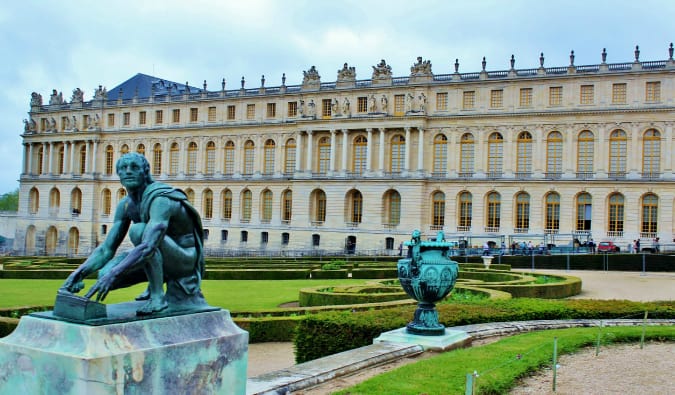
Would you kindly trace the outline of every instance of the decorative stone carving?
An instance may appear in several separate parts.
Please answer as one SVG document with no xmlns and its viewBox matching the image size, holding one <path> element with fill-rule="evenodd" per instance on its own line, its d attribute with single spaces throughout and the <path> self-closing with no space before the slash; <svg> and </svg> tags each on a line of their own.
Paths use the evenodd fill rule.
<svg viewBox="0 0 675 395">
<path fill-rule="evenodd" d="M 83 97 L 84 93 L 83 92 L 80 88 L 77 88 L 73 90 L 73 91 L 71 99 L 71 104 L 79 104 L 83 103 Z"/>
<path fill-rule="evenodd" d="M 310 90 L 319 89 L 321 81 L 320 80 L 320 76 L 318 72 L 315 67 L 316 66 L 311 66 L 309 70 L 303 72 L 303 89 L 305 90 L 309 89 Z"/>
<path fill-rule="evenodd" d="M 36 121 L 31 118 L 27 119 L 24 119 L 24 131 L 27 133 L 35 133 L 36 131 Z"/>
<path fill-rule="evenodd" d="M 355 67 L 350 67 L 349 68 L 348 63 L 344 63 L 344 65 L 342 69 L 338 70 L 338 74 L 337 79 L 339 81 L 350 81 L 355 80 L 356 76 Z"/>
<path fill-rule="evenodd" d="M 311 117 L 315 117 L 316 115 L 316 108 L 315 104 L 313 100 L 310 100 L 310 101 L 307 106 L 307 116 Z"/>
<path fill-rule="evenodd" d="M 304 100 L 300 99 L 299 102 L 298 110 L 300 117 L 304 117 L 305 111 L 305 104 Z"/>
<path fill-rule="evenodd" d="M 62 104 L 64 103 L 63 97 L 61 92 L 57 92 L 57 90 L 53 89 L 52 93 L 50 96 L 49 104 L 51 105 Z"/>
<path fill-rule="evenodd" d="M 333 116 L 340 115 L 339 110 L 339 103 L 337 99 L 338 98 L 334 98 L 331 103 L 331 113 Z"/>
<path fill-rule="evenodd" d="M 78 131 L 78 127 L 77 118 L 74 114 L 72 117 L 72 122 L 71 127 L 72 131 Z"/>
<path fill-rule="evenodd" d="M 381 102 L 381 107 L 380 105 L 381 112 L 386 113 L 388 113 L 388 100 L 386 95 L 382 95 L 380 102 Z"/>
<path fill-rule="evenodd" d="M 100 85 L 99 86 L 95 91 L 94 96 L 94 100 L 106 100 L 107 98 L 107 92 L 106 88 L 105 88 Z"/>
<path fill-rule="evenodd" d="M 372 66 L 373 70 L 372 78 L 373 80 L 378 79 L 384 79 L 392 77 L 392 70 L 391 66 L 386 64 L 386 62 L 383 58 L 376 66 Z"/>
<path fill-rule="evenodd" d="M 57 126 L 56 121 L 54 117 L 50 117 L 48 121 L 47 128 L 48 131 L 55 132 L 57 131 Z"/>
<path fill-rule="evenodd" d="M 43 102 L 42 101 L 42 97 L 39 93 L 35 92 L 32 92 L 31 97 L 30 105 L 31 107 L 42 106 Z"/>
<path fill-rule="evenodd" d="M 343 102 L 342 108 L 342 112 L 344 116 L 351 116 L 350 103 L 348 99 L 349 98 L 345 98 Z"/>
<path fill-rule="evenodd" d="M 377 102 L 374 94 L 371 94 L 368 100 L 369 100 L 369 113 L 376 113 L 377 111 Z"/>
<path fill-rule="evenodd" d="M 417 62 L 411 66 L 411 76 L 425 76 L 432 75 L 432 66 L 430 60 L 423 61 L 423 57 L 417 57 Z"/>
</svg>

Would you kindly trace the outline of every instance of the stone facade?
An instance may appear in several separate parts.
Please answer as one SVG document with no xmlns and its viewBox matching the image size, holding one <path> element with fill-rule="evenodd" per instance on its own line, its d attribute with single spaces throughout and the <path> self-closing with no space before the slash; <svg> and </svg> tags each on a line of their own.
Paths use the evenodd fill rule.
<svg viewBox="0 0 675 395">
<path fill-rule="evenodd" d="M 410 77 L 393 77 L 384 60 L 373 66 L 372 79 L 354 80 L 356 70 L 345 64 L 335 83 L 322 83 L 315 67 L 305 71 L 303 85 L 224 90 L 191 89 L 187 84 L 163 92 L 154 81 L 148 95 L 117 87 L 89 102 L 54 100 L 45 105 L 35 92 L 23 136 L 24 163 L 20 183 L 20 202 L 14 249 L 22 253 L 85 254 L 103 240 L 122 192 L 113 165 L 124 151 L 144 151 L 156 179 L 186 190 L 200 212 L 209 236 L 204 246 L 212 253 L 244 250 L 287 251 L 310 250 L 343 251 L 346 247 L 369 253 L 395 253 L 414 228 L 430 236 L 443 229 L 447 239 L 469 239 L 470 244 L 481 245 L 485 239 L 507 243 L 524 240 L 564 244 L 574 239 L 612 240 L 622 246 L 639 237 L 647 247 L 656 236 L 666 243 L 673 239 L 674 185 L 675 64 L 671 51 L 667 60 L 611 64 L 573 65 L 545 68 L 543 54 L 540 68 L 516 69 L 505 70 L 458 73 L 432 74 L 430 61 L 412 62 Z"/>
</svg>

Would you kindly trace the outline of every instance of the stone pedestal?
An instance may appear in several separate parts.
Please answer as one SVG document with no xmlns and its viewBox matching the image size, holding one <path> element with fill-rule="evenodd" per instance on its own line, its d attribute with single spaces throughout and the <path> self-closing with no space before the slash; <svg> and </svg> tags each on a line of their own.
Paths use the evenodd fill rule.
<svg viewBox="0 0 675 395">
<path fill-rule="evenodd" d="M 66 322 L 34 316 L 24 316 L 14 332 L 0 341 L 0 394 L 216 394 L 246 394 L 248 350 L 248 333 L 237 327 L 226 310 L 213 311 L 95 326 Z"/>
<path fill-rule="evenodd" d="M 383 333 L 372 342 L 375 344 L 383 342 L 400 343 L 412 345 L 420 345 L 424 350 L 441 351 L 447 351 L 452 349 L 465 347 L 471 344 L 471 338 L 467 332 L 449 329 L 446 328 L 443 335 L 435 336 L 425 336 L 410 334 L 405 327 Z"/>
<path fill-rule="evenodd" d="M 484 265 L 485 269 L 489 269 L 492 261 L 493 260 L 493 256 L 482 256 L 482 258 Z"/>
</svg>

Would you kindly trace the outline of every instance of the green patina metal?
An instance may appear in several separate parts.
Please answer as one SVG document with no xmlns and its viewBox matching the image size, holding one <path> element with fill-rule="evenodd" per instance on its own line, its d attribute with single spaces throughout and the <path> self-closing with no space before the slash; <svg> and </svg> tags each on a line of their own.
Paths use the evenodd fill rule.
<svg viewBox="0 0 675 395">
<path fill-rule="evenodd" d="M 404 244 L 408 247 L 408 256 L 398 261 L 398 276 L 402 287 L 409 296 L 418 301 L 418 306 L 414 314 L 414 319 L 405 327 L 408 333 L 417 335 L 434 336 L 441 336 L 445 334 L 445 327 L 439 323 L 438 313 L 435 307 L 435 303 L 447 296 L 453 288 L 458 276 L 458 264 L 449 257 L 453 243 L 446 242 L 442 231 L 438 233 L 435 241 L 422 241 L 420 230 L 415 230 L 412 234 L 412 239 Z"/>
</svg>

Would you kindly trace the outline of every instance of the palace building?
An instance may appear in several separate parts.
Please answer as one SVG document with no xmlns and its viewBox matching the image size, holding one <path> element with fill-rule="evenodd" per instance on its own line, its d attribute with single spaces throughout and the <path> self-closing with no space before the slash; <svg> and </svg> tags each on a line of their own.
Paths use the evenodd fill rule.
<svg viewBox="0 0 675 395">
<path fill-rule="evenodd" d="M 20 254 L 87 254 L 106 237 L 117 203 L 126 195 L 115 172 L 115 161 L 123 154 L 134 150 L 148 157 L 153 178 L 184 190 L 201 215 L 208 238 L 204 244 L 209 253 L 327 251 L 395 254 L 414 228 L 430 238 L 442 229 L 449 240 L 466 240 L 470 243 L 526 241 L 562 244 L 575 240 L 610 240 L 622 247 L 639 237 L 645 247 L 657 236 L 666 243 L 673 239 L 675 209 L 674 137 L 675 113 L 675 64 L 671 43 L 666 60 L 642 61 L 636 46 L 633 59 L 624 63 L 607 63 L 604 49 L 595 65 L 575 65 L 573 51 L 568 66 L 546 67 L 543 53 L 538 68 L 517 69 L 512 56 L 509 70 L 487 71 L 485 58 L 479 72 L 461 73 L 457 62 L 442 74 L 433 74 L 430 60 L 416 59 L 407 76 L 395 77 L 384 59 L 372 67 L 369 79 L 356 79 L 356 68 L 343 64 L 334 82 L 323 82 L 315 66 L 305 70 L 302 85 L 285 85 L 266 87 L 264 75 L 258 88 L 247 88 L 243 77 L 239 89 L 227 89 L 225 79 L 216 90 L 180 84 L 140 73 L 109 91 L 100 86 L 88 102 L 78 87 L 67 102 L 56 89 L 44 103 L 40 94 L 33 92 L 23 134 L 24 161 L 20 181 L 20 202 L 14 248 Z"/>
</svg>

